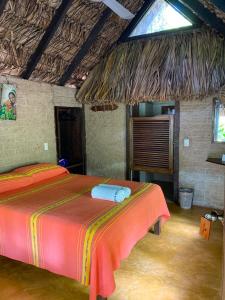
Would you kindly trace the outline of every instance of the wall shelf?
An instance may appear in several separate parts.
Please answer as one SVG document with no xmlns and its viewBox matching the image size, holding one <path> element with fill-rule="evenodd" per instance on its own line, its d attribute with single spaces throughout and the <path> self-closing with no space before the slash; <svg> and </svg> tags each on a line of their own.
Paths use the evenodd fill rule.
<svg viewBox="0 0 225 300">
<path fill-rule="evenodd" d="M 207 160 L 205 161 L 212 163 L 220 165 L 224 165 L 225 167 L 225 162 L 222 162 L 222 158 L 207 158 Z"/>
</svg>

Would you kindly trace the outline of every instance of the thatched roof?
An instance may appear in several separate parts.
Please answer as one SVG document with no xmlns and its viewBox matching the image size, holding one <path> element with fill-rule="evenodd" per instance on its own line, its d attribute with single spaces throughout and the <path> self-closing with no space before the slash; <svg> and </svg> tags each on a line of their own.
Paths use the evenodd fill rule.
<svg viewBox="0 0 225 300">
<path fill-rule="evenodd" d="M 26 66 L 29 57 L 33 53 L 52 18 L 56 8 L 58 7 L 61 1 L 59 0 L 52 1 L 48 0 L 25 0 L 21 1 L 15 0 L 8 0 L 6 7 L 0 19 L 0 41 L 1 45 L 0 52 L 0 68 L 1 74 L 10 74 L 19 76 Z M 52 83 L 56 83 L 73 57 L 80 48 L 105 8 L 103 4 L 86 0 L 73 1 L 73 2 L 64 19 L 43 55 L 32 75 L 31 79 L 44 81 Z M 81 78 L 97 64 L 105 53 L 118 38 L 128 24 L 128 21 L 122 20 L 113 13 L 97 38 L 91 50 L 82 62 L 78 70 L 72 75 L 71 82 L 79 83 Z M 143 2 L 143 0 L 133 1 L 124 0 L 123 3 L 135 14 Z"/>
<path fill-rule="evenodd" d="M 26 68 L 30 57 L 34 52 L 46 31 L 56 11 L 62 2 L 62 0 L 7 0 L 5 8 L 3 12 L 0 16 L 0 74 L 8 74 L 20 76 Z M 104 10 L 105 6 L 100 3 L 87 0 L 74 0 L 63 20 L 40 59 L 30 78 L 33 80 L 43 81 L 57 84 L 62 75 L 70 64 L 73 58 L 79 51 Z M 73 84 L 79 87 L 90 72 L 115 45 L 117 40 L 128 25 L 129 21 L 123 20 L 113 13 L 104 25 L 91 48 L 74 72 L 68 82 L 68 84 Z M 203 3 L 208 10 L 215 14 L 217 18 L 225 23 L 225 13 L 214 5 L 208 0 L 197 0 Z M 128 1 L 130 0 L 118 0 L 132 12 L 136 14 L 143 5 L 144 0 Z M 184 3 L 186 1 L 178 0 Z"/>
<path fill-rule="evenodd" d="M 132 104 L 139 102 L 155 100 L 163 101 L 169 99 L 178 100 L 201 99 L 218 91 L 225 83 L 225 41 L 211 31 L 212 30 L 202 29 L 187 33 L 181 33 L 171 36 L 159 37 L 146 41 L 135 41 L 121 44 L 97 65 L 92 72 L 81 88 L 77 96 L 78 100 L 84 103 L 93 104 L 110 102 Z"/>
</svg>

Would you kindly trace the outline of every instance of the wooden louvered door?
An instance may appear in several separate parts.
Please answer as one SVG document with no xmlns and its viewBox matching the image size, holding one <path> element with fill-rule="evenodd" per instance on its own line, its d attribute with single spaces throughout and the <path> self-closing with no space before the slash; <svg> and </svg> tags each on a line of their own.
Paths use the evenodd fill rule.
<svg viewBox="0 0 225 300">
<path fill-rule="evenodd" d="M 130 169 L 136 171 L 145 171 L 151 173 L 162 173 L 173 174 L 173 115 L 159 115 L 161 116 L 149 117 L 134 117 L 130 119 L 130 146 L 131 162 Z"/>
</svg>

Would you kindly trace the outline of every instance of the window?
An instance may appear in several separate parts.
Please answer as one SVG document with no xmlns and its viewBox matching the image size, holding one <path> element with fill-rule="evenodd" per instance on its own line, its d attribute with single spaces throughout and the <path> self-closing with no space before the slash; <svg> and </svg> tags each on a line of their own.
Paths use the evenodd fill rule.
<svg viewBox="0 0 225 300">
<path fill-rule="evenodd" d="M 156 0 L 135 28 L 131 33 L 129 37 L 132 37 L 142 35 L 155 33 L 173 29 L 177 29 L 185 27 L 192 26 L 192 23 L 174 8 L 164 0 Z"/>
<path fill-rule="evenodd" d="M 219 142 L 217 143 L 225 142 L 225 105 L 221 103 L 222 102 L 218 99 L 214 99 L 213 106 L 214 118 L 213 123 L 213 142 Z"/>
</svg>

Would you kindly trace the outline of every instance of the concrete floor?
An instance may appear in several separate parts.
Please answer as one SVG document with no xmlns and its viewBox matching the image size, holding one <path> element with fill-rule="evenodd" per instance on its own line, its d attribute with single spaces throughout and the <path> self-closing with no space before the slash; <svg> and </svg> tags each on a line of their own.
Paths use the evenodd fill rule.
<svg viewBox="0 0 225 300">
<path fill-rule="evenodd" d="M 219 223 L 214 223 L 212 235 L 209 241 L 203 240 L 199 235 L 199 223 L 200 217 L 206 210 L 201 208 L 195 207 L 190 211 L 182 210 L 174 204 L 169 204 L 172 217 L 164 226 L 160 236 L 156 236 L 149 234 L 135 246 L 128 258 L 122 262 L 120 269 L 115 272 L 116 283 L 117 287 L 116 290 L 109 300 L 205 300 L 215 300 L 220 299 L 221 274 L 222 266 L 222 225 Z M 88 300 L 88 290 L 73 280 L 56 275 L 43 270 L 4 258 L 0 256 L 0 300 L 71 300 Z"/>
</svg>

